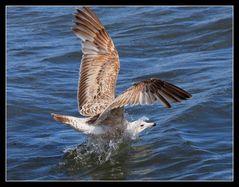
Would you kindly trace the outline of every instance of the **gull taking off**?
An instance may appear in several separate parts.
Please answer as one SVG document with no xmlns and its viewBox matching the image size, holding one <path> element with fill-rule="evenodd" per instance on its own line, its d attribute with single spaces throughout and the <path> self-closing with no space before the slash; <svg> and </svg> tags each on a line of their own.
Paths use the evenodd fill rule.
<svg viewBox="0 0 239 187">
<path fill-rule="evenodd" d="M 77 37 L 81 39 L 82 51 L 83 54 L 80 67 L 80 78 L 78 84 L 78 94 L 77 96 L 79 113 L 86 118 L 80 118 L 64 115 L 56 114 L 52 114 L 53 118 L 56 120 L 69 125 L 78 131 L 88 134 L 100 135 L 110 133 L 115 129 L 129 132 L 134 134 L 138 134 L 146 128 L 154 126 L 156 124 L 141 120 L 130 123 L 124 118 L 124 106 L 129 105 L 149 105 L 158 101 L 167 108 L 171 107 L 169 101 L 178 102 L 191 98 L 191 94 L 180 88 L 168 82 L 161 80 L 158 78 L 151 78 L 134 84 L 120 95 L 116 96 L 115 93 L 115 88 L 120 66 L 118 53 L 111 38 L 97 16 L 88 7 L 83 7 L 83 9 L 77 9 L 77 13 L 75 15 L 75 24 L 72 30 L 73 30 Z"/>
</svg>

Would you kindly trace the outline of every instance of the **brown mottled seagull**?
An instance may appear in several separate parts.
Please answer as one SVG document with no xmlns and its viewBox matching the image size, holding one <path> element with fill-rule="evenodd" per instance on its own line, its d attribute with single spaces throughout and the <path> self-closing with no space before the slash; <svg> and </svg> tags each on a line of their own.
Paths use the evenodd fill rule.
<svg viewBox="0 0 239 187">
<path fill-rule="evenodd" d="M 129 105 L 149 105 L 158 101 L 167 108 L 171 107 L 169 101 L 178 102 L 191 98 L 191 94 L 180 88 L 168 82 L 161 80 L 158 78 L 153 78 L 136 83 L 121 94 L 115 97 L 115 90 L 116 82 L 120 67 L 119 58 L 118 53 L 111 38 L 105 28 L 96 15 L 88 7 L 83 7 L 83 9 L 77 9 L 77 13 L 75 15 L 75 23 L 73 30 L 77 37 L 81 39 L 82 50 L 83 54 L 80 67 L 80 77 L 78 87 L 78 108 L 81 115 L 87 118 L 80 118 L 57 114 L 52 114 L 53 118 L 56 120 L 69 125 L 75 129 L 86 134 L 90 134 L 99 135 L 109 133 L 114 129 L 123 129 L 134 134 L 138 134 L 145 129 L 156 124 L 141 120 L 129 123 L 124 116 L 124 106 Z"/>
</svg>

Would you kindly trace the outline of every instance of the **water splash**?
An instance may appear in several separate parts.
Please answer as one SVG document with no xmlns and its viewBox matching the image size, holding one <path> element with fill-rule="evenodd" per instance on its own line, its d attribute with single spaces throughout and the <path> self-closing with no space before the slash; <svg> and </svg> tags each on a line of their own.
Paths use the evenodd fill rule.
<svg viewBox="0 0 239 187">
<path fill-rule="evenodd" d="M 139 135 L 138 133 L 130 133 L 126 131 L 112 131 L 110 136 L 87 136 L 86 140 L 82 144 L 71 147 L 68 147 L 63 151 L 64 153 L 62 160 L 59 164 L 61 170 L 65 172 L 70 172 L 76 174 L 80 172 L 87 172 L 104 167 L 110 168 L 114 168 L 118 164 L 125 161 L 125 157 L 131 149 L 131 144 L 135 142 L 138 139 Z M 139 119 L 135 121 L 129 122 L 128 121 L 128 125 L 136 125 L 136 126 L 140 124 L 144 121 L 149 119 L 144 116 Z"/>
<path fill-rule="evenodd" d="M 87 137 L 86 141 L 79 145 L 73 147 L 69 147 L 64 150 L 64 154 L 62 159 L 59 165 L 59 169 L 64 170 L 64 172 L 76 173 L 80 171 L 81 172 L 89 172 L 96 169 L 96 168 L 113 165 L 117 165 L 121 157 L 124 158 L 127 153 L 130 149 L 131 142 L 128 136 L 123 135 L 121 136 L 117 136 L 112 139 L 108 138 L 96 137 L 91 136 Z"/>
</svg>

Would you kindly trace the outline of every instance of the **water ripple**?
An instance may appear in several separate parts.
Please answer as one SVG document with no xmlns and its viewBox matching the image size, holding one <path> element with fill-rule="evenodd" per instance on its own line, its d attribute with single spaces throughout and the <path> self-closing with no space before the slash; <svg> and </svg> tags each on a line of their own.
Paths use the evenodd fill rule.
<svg viewBox="0 0 239 187">
<path fill-rule="evenodd" d="M 228 6 L 179 7 L 175 6 L 97 7 L 92 6 L 92 10 L 99 16 L 113 40 L 120 57 L 121 68 L 118 80 L 116 94 L 120 93 L 136 82 L 153 77 L 159 78 L 177 85 L 190 92 L 194 98 L 178 104 L 173 104 L 171 109 L 167 109 L 160 105 L 126 107 L 126 115 L 129 121 L 134 121 L 144 116 L 157 123 L 156 127 L 147 130 L 141 133 L 139 138 L 133 141 L 122 138 L 111 140 L 94 140 L 66 126 L 57 123 L 50 117 L 52 112 L 79 116 L 77 109 L 77 90 L 79 69 L 82 55 L 80 41 L 71 30 L 73 18 L 72 14 L 76 8 L 72 6 L 61 7 L 41 6 L 12 6 L 7 8 L 7 124 L 7 180 L 14 180 L 115 180 L 232 180 L 232 147 L 233 135 L 232 126 L 232 7 Z"/>
</svg>

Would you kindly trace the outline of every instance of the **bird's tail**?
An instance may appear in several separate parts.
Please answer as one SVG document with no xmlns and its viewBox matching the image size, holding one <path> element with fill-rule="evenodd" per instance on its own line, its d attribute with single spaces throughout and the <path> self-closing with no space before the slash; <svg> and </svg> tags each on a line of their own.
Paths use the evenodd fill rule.
<svg viewBox="0 0 239 187">
<path fill-rule="evenodd" d="M 72 117 L 71 116 L 67 116 L 58 114 L 51 113 L 53 114 L 51 114 L 53 118 L 57 121 L 62 122 L 60 123 L 71 124 L 72 122 Z"/>
<path fill-rule="evenodd" d="M 71 116 L 56 114 L 53 113 L 51 114 L 52 116 L 55 120 L 68 125 L 76 130 L 87 134 L 88 132 L 89 134 L 90 130 L 94 128 L 92 125 L 92 127 L 88 125 L 86 121 L 88 119 L 84 118 L 79 118 Z"/>
<path fill-rule="evenodd" d="M 81 126 L 85 124 L 86 124 L 86 119 L 84 118 L 79 118 L 71 116 L 56 114 L 53 113 L 51 114 L 52 116 L 55 120 L 68 125 L 78 130 L 81 130 Z"/>
</svg>

